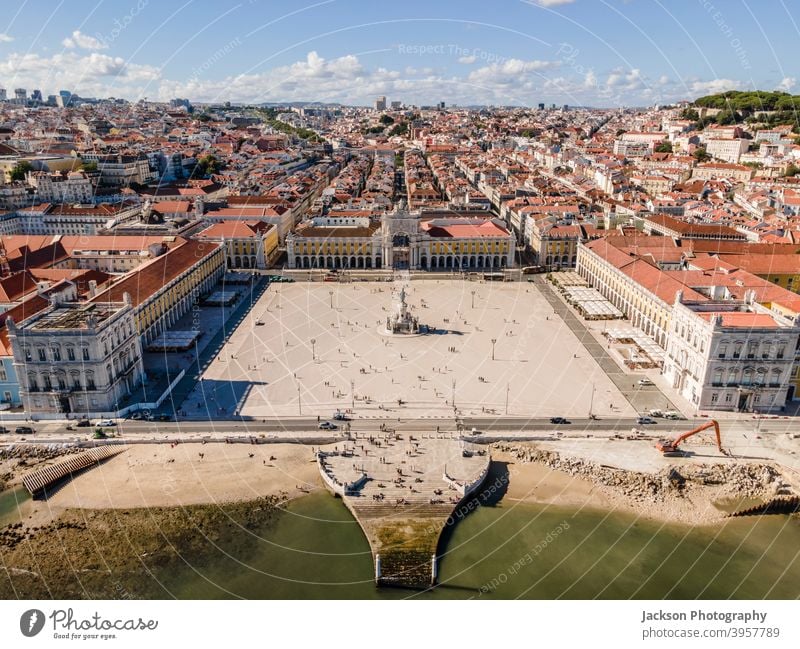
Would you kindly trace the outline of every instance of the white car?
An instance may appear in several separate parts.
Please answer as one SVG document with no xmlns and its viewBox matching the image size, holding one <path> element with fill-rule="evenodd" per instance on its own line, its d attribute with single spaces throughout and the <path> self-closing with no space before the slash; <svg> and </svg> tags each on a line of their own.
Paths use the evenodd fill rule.
<svg viewBox="0 0 800 649">
<path fill-rule="evenodd" d="M 116 422 L 114 420 L 108 419 L 101 419 L 101 420 L 96 421 L 95 426 L 100 427 L 109 427 L 116 426 Z"/>
<path fill-rule="evenodd" d="M 643 386 L 650 386 L 654 385 L 653 381 L 649 379 L 645 378 L 643 378 L 638 380 L 638 385 Z"/>
</svg>

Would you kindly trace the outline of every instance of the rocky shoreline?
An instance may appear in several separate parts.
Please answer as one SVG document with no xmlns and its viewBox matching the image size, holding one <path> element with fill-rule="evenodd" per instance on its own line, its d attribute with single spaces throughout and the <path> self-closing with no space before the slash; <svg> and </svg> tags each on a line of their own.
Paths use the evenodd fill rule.
<svg viewBox="0 0 800 649">
<path fill-rule="evenodd" d="M 280 513 L 280 505 L 288 494 L 279 494 L 245 502 L 214 505 L 107 510 L 68 509 L 57 519 L 45 525 L 32 527 L 20 522 L 0 529 L 0 552 L 4 558 L 0 570 L 0 599 L 39 599 L 56 598 L 77 599 L 164 598 L 170 596 L 168 585 L 157 581 L 150 571 L 157 568 L 160 575 L 168 574 L 171 568 L 188 564 L 200 568 L 224 552 L 237 557 L 246 556 L 255 549 L 259 539 L 256 534 L 241 534 L 242 530 L 256 531 L 273 522 Z"/>
<path fill-rule="evenodd" d="M 764 463 L 720 463 L 671 465 L 654 474 L 642 473 L 598 464 L 579 458 L 563 456 L 557 452 L 541 449 L 532 444 L 496 443 L 491 446 L 495 452 L 505 454 L 520 464 L 536 463 L 570 476 L 591 482 L 614 506 L 632 510 L 647 517 L 670 521 L 696 524 L 717 522 L 727 514 L 713 503 L 725 501 L 764 499 L 779 495 L 794 495 L 797 491 L 788 478 L 775 465 Z"/>
</svg>

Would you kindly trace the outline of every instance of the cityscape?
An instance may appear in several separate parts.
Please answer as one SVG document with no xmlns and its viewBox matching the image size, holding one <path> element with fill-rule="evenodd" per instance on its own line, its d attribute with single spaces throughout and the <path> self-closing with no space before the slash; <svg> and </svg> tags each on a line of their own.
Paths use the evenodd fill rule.
<svg viewBox="0 0 800 649">
<path fill-rule="evenodd" d="M 444 25 L 437 40 L 429 23 L 391 49 L 394 60 L 368 67 L 364 51 L 338 56 L 317 42 L 302 61 L 246 67 L 249 33 L 204 32 L 207 43 L 173 83 L 170 65 L 125 55 L 111 72 L 90 79 L 72 70 L 110 61 L 156 9 L 141 1 L 105 29 L 63 28 L 62 54 L 17 54 L 13 24 L 0 39 L 8 63 L 0 67 L 0 211 L 0 595 L 1 599 L 555 599 L 796 600 L 800 593 L 800 121 L 796 80 L 783 73 L 754 80 L 763 53 L 738 34 L 738 9 L 694 8 L 728 44 L 716 53 L 755 85 L 724 78 L 658 76 L 644 53 L 640 68 L 601 75 L 604 52 L 590 69 L 591 45 L 527 25 L 551 47 L 552 61 L 503 54 L 497 41 L 470 40 L 464 24 Z M 532 11 L 544 21 L 579 16 L 581 1 L 532 0 L 508 11 Z M 442 59 L 475 69 L 462 79 L 435 62 Z M 273 16 L 259 5 L 266 37 Z M 643 623 L 667 619 L 638 611 Z"/>
</svg>

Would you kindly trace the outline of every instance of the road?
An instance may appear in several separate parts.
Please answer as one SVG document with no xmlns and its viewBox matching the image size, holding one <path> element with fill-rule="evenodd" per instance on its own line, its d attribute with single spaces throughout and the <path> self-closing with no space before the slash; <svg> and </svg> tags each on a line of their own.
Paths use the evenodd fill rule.
<svg viewBox="0 0 800 649">
<path fill-rule="evenodd" d="M 338 422 L 336 431 L 319 430 L 316 416 L 249 421 L 235 420 L 151 422 L 129 420 L 121 421 L 115 429 L 124 438 L 139 439 L 153 437 L 185 438 L 198 437 L 222 438 L 226 436 L 271 435 L 296 438 L 328 436 L 342 432 L 342 422 Z M 480 433 L 513 438 L 555 433 L 606 436 L 617 434 L 628 435 L 634 427 L 646 434 L 679 434 L 709 420 L 704 418 L 693 420 L 670 420 L 658 419 L 655 425 L 638 425 L 635 418 L 604 419 L 573 418 L 566 424 L 554 425 L 547 418 L 496 417 L 466 417 L 458 421 L 464 431 L 471 431 L 473 427 Z M 422 433 L 456 432 L 457 428 L 454 418 L 431 418 L 411 419 L 410 418 L 354 419 L 348 423 L 352 433 L 368 433 L 379 432 L 382 424 L 393 430 Z M 796 432 L 796 422 L 791 418 L 765 418 L 759 420 L 747 419 L 720 422 L 723 432 L 748 434 L 773 433 L 780 434 Z M 40 422 L 35 424 L 36 434 L 26 436 L 11 434 L 2 436 L 1 441 L 9 442 L 22 440 L 46 442 L 61 439 L 87 438 L 92 436 L 94 428 L 66 429 L 66 422 Z"/>
</svg>

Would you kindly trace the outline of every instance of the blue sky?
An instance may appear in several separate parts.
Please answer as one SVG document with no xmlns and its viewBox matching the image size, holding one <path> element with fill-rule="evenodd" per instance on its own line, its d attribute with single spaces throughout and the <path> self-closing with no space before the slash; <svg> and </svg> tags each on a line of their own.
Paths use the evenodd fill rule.
<svg viewBox="0 0 800 649">
<path fill-rule="evenodd" d="M 0 87 L 41 88 L 45 95 L 63 88 L 88 96 L 164 99 L 179 96 L 198 101 L 277 101 L 316 100 L 369 105 L 377 94 L 409 103 L 563 104 L 605 106 L 654 104 L 729 89 L 781 89 L 798 92 L 795 45 L 800 39 L 800 7 L 795 0 L 539 0 L 366 2 L 361 0 L 224 1 L 186 0 L 4 0 L 0 26 Z"/>
</svg>

